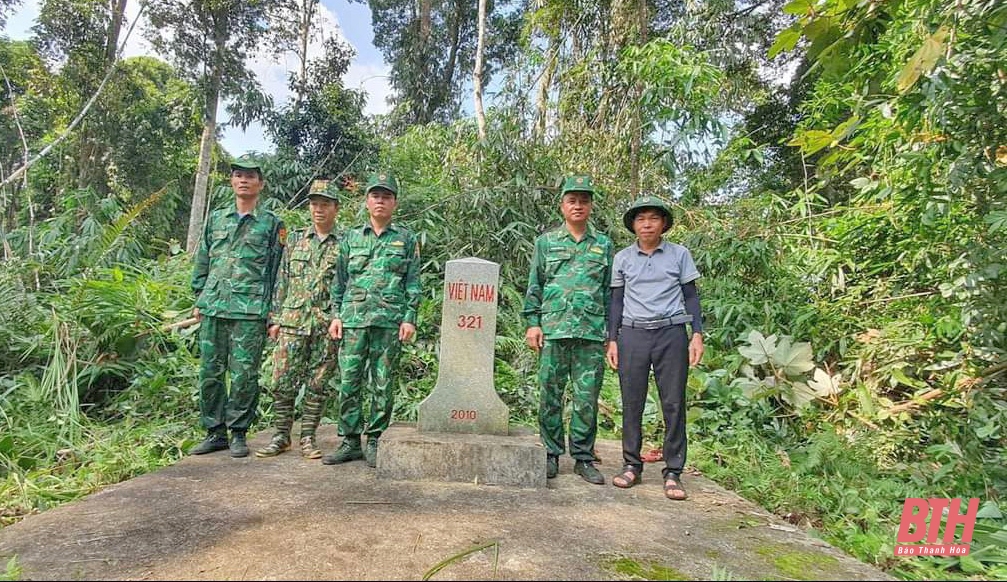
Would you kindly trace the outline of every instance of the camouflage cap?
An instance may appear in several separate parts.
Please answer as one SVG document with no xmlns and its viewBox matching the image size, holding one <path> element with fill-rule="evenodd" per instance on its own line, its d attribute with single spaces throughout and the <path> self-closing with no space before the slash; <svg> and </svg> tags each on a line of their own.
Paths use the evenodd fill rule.
<svg viewBox="0 0 1007 582">
<path fill-rule="evenodd" d="M 255 157 L 248 155 L 244 155 L 230 162 L 231 169 L 251 169 L 258 170 L 261 174 L 262 170 L 261 164 Z"/>
<path fill-rule="evenodd" d="M 333 181 L 325 179 L 317 179 L 312 182 L 308 195 L 309 199 L 315 197 L 324 198 L 340 204 L 339 189 L 338 184 Z"/>
<path fill-rule="evenodd" d="M 633 225 L 636 215 L 641 211 L 645 209 L 659 210 L 666 217 L 666 223 L 662 233 L 667 231 L 672 226 L 673 220 L 673 216 L 667 204 L 659 198 L 654 196 L 644 196 L 637 199 L 624 214 L 623 219 L 624 224 L 629 231 L 635 234 Z"/>
<path fill-rule="evenodd" d="M 372 190 L 378 188 L 384 189 L 390 192 L 397 197 L 398 191 L 397 181 L 394 175 L 387 171 L 375 172 L 369 176 L 365 191 L 366 195 Z"/>
<path fill-rule="evenodd" d="M 560 195 L 562 196 L 569 192 L 574 191 L 587 192 L 593 195 L 596 191 L 593 185 L 591 177 L 586 175 L 573 175 L 565 178 L 562 185 Z"/>
</svg>

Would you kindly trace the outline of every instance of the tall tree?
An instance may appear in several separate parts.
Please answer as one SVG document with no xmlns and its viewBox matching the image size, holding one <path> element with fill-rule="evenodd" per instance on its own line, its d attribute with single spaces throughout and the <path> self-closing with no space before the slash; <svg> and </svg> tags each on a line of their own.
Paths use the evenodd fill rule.
<svg viewBox="0 0 1007 582">
<path fill-rule="evenodd" d="M 473 70 L 477 43 L 478 3 L 467 0 L 445 0 L 441 2 L 404 0 L 368 0 L 372 15 L 375 43 L 391 66 L 391 83 L 396 93 L 391 97 L 395 125 L 402 127 L 434 121 L 448 121 L 456 116 L 460 106 L 461 90 L 468 77 L 465 71 Z M 515 0 L 501 0 L 494 2 L 487 0 L 487 20 L 495 38 L 489 39 L 485 56 L 484 73 L 487 83 L 495 70 L 512 57 L 517 49 L 521 18 Z"/>
<path fill-rule="evenodd" d="M 258 94 L 258 85 L 247 65 L 249 53 L 263 38 L 268 29 L 266 0 L 148 0 L 149 36 L 155 47 L 172 58 L 179 71 L 185 72 L 201 89 L 203 96 L 203 130 L 185 248 L 192 253 L 198 242 L 205 217 L 212 150 L 216 142 L 218 107 L 222 99 L 234 98 L 245 99 L 251 94 Z"/>
<path fill-rule="evenodd" d="M 270 194 L 281 199 L 295 198 L 315 174 L 331 178 L 347 170 L 355 162 L 368 162 L 375 152 L 374 142 L 363 111 L 367 97 L 360 91 L 346 88 L 342 80 L 354 55 L 353 50 L 338 38 L 333 37 L 325 40 L 323 54 L 308 63 L 303 83 L 292 74 L 288 80 L 293 94 L 287 103 L 281 106 L 268 118 L 267 129 L 278 148 L 278 163 L 273 165 L 274 174 L 270 179 Z M 304 92 L 300 101 L 296 96 L 298 87 Z"/>
<path fill-rule="evenodd" d="M 293 107 L 296 113 L 307 92 L 308 54 L 310 43 L 318 37 L 318 28 L 315 21 L 318 14 L 318 0 L 276 0 L 272 8 L 272 25 L 270 33 L 275 40 L 275 51 L 279 54 L 291 52 L 297 57 L 299 65 L 296 75 L 290 73 L 293 79 L 290 85 L 295 96 Z"/>
</svg>

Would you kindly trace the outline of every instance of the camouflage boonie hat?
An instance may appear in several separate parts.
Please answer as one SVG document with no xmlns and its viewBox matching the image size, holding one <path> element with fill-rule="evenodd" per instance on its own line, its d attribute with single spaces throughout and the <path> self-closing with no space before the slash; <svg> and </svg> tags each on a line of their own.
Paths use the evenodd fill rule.
<svg viewBox="0 0 1007 582">
<path fill-rule="evenodd" d="M 384 189 L 390 192 L 397 197 L 398 189 L 397 181 L 394 175 L 388 172 L 376 172 L 369 176 L 365 191 L 365 194 L 369 194 L 371 190 L 378 188 Z"/>
<path fill-rule="evenodd" d="M 596 191 L 593 185 L 591 177 L 586 175 L 574 175 L 565 178 L 560 193 L 561 197 L 567 193 L 573 191 L 587 192 L 593 196 Z"/>
<path fill-rule="evenodd" d="M 623 219 L 624 225 L 631 233 L 635 234 L 633 223 L 637 214 L 644 209 L 652 209 L 660 211 L 666 217 L 666 223 L 662 233 L 667 232 L 670 228 L 673 222 L 673 216 L 667 204 L 661 199 L 654 196 L 644 196 L 636 200 L 624 214 Z"/>
<path fill-rule="evenodd" d="M 257 170 L 261 175 L 262 169 L 260 162 L 255 158 L 249 155 L 244 155 L 230 162 L 231 169 L 250 169 Z"/>
<path fill-rule="evenodd" d="M 312 182 L 307 198 L 318 197 L 334 201 L 338 204 L 340 202 L 338 185 L 331 180 L 317 179 Z"/>
</svg>

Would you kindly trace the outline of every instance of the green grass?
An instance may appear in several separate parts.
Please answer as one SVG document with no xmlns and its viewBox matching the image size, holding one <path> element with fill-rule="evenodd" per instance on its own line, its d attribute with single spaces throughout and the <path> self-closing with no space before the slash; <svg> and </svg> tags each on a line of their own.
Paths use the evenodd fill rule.
<svg viewBox="0 0 1007 582">
<path fill-rule="evenodd" d="M 772 445 L 758 435 L 741 432 L 733 438 L 712 437 L 690 440 L 690 462 L 710 478 L 780 516 L 799 525 L 860 560 L 906 580 L 943 579 L 994 579 L 1006 577 L 1007 569 L 1000 561 L 1007 559 L 1004 548 L 987 548 L 980 556 L 990 557 L 984 561 L 966 559 L 929 557 L 896 558 L 892 554 L 903 502 L 906 497 L 946 496 L 924 490 L 906 474 L 880 472 L 859 450 L 830 450 L 828 460 L 812 462 L 806 455 L 807 449 L 794 446 L 788 455 L 779 445 Z M 783 577 L 797 578 L 808 575 L 808 559 L 773 550 L 771 557 Z M 740 528 L 744 524 L 728 524 Z"/>
</svg>

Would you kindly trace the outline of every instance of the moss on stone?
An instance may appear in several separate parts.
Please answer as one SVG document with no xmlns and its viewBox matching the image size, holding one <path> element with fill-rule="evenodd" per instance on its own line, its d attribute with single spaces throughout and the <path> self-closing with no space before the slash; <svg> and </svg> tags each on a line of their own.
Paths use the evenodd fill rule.
<svg viewBox="0 0 1007 582">
<path fill-rule="evenodd" d="M 638 561 L 624 556 L 607 558 L 601 566 L 608 571 L 629 578 L 648 580 L 690 580 L 690 577 L 675 569 L 653 561 L 645 560 Z"/>
<path fill-rule="evenodd" d="M 831 556 L 821 553 L 798 550 L 791 547 L 778 544 L 765 544 L 755 548 L 758 554 L 769 559 L 782 576 L 802 580 L 808 580 L 834 577 L 833 572 L 833 567 L 838 565 L 838 560 Z"/>
</svg>

